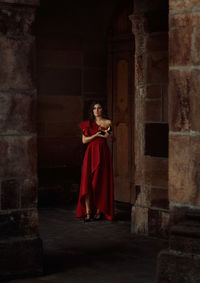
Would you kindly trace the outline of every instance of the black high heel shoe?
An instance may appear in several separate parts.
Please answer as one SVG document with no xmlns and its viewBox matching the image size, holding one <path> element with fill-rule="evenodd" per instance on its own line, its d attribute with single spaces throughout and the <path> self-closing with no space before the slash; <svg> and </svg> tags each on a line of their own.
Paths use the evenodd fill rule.
<svg viewBox="0 0 200 283">
<path fill-rule="evenodd" d="M 90 222 L 91 220 L 91 213 L 86 213 L 84 219 L 84 224 L 86 222 Z"/>
<path fill-rule="evenodd" d="M 95 220 L 93 221 L 98 221 L 102 219 L 102 213 L 100 212 L 96 212 L 96 214 L 95 214 L 93 219 Z"/>
</svg>

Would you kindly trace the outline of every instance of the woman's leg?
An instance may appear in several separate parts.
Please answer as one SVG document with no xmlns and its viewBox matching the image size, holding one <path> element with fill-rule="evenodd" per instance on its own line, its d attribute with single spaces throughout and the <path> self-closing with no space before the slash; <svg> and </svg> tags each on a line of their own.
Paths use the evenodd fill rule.
<svg viewBox="0 0 200 283">
<path fill-rule="evenodd" d="M 88 193 L 85 197 L 85 203 L 86 211 L 86 215 L 84 219 L 85 222 L 90 221 L 91 217 L 91 213 L 90 200 L 90 196 Z"/>
<path fill-rule="evenodd" d="M 90 197 L 88 193 L 85 197 L 85 202 L 86 210 L 86 214 L 90 214 L 91 213 L 90 204 Z"/>
</svg>

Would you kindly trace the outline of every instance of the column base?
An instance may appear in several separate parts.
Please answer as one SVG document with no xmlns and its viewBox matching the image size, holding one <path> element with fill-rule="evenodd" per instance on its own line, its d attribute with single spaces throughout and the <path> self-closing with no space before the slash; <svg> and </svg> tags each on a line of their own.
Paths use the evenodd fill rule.
<svg viewBox="0 0 200 283">
<path fill-rule="evenodd" d="M 29 277 L 38 276 L 43 273 L 42 246 L 42 240 L 39 238 L 11 238 L 7 240 L 1 240 L 0 243 L 0 281 L 5 280 L 16 278 Z"/>
</svg>

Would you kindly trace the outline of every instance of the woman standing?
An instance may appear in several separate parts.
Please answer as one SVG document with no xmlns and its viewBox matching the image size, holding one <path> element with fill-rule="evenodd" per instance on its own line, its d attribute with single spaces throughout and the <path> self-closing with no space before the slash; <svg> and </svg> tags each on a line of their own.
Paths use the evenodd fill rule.
<svg viewBox="0 0 200 283">
<path fill-rule="evenodd" d="M 112 161 L 109 149 L 107 143 L 107 138 L 112 137 L 111 121 L 105 118 L 102 106 L 102 104 L 98 102 L 94 102 L 91 106 L 90 111 L 90 120 L 82 122 L 78 125 L 82 130 L 82 141 L 84 144 L 88 144 L 83 161 L 81 182 L 80 187 L 79 199 L 76 212 L 76 217 L 84 218 L 86 222 L 90 221 L 94 214 L 94 220 L 99 220 L 104 215 L 105 219 L 112 220 L 114 216 L 114 199 L 113 180 Z"/>
</svg>

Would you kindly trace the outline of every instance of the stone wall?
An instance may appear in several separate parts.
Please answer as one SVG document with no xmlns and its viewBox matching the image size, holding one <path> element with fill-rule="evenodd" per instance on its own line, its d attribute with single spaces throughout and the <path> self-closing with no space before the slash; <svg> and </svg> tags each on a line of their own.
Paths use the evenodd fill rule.
<svg viewBox="0 0 200 283">
<path fill-rule="evenodd" d="M 70 190 L 78 189 L 77 185 L 70 185 L 79 183 L 81 166 L 83 154 L 83 148 L 81 142 L 81 133 L 78 127 L 78 123 L 84 119 L 88 119 L 88 109 L 91 101 L 98 99 L 106 103 L 107 89 L 107 85 L 106 81 L 107 75 L 107 31 L 112 20 L 112 16 L 119 2 L 120 1 L 99 1 L 99 4 L 89 0 L 85 1 L 78 0 L 74 1 L 59 1 L 59 3 L 51 3 L 47 0 L 42 0 L 37 19 L 37 53 L 38 87 L 39 94 L 38 103 L 38 156 L 40 189 L 45 188 L 60 190 L 65 192 L 64 201 L 70 200 Z"/>
<path fill-rule="evenodd" d="M 0 280 L 14 276 L 32 274 L 40 274 L 42 270 L 42 250 L 41 241 L 38 234 L 37 189 L 37 149 L 36 126 L 36 104 L 37 94 L 35 82 L 35 37 L 32 29 L 35 18 L 35 6 L 39 1 L 29 1 L 29 3 L 24 3 L 24 1 L 0 1 L 0 107 L 0 151 L 1 155 L 0 162 L 0 252 L 1 256 L 0 261 Z"/>
<path fill-rule="evenodd" d="M 166 234 L 168 223 L 168 1 L 134 1 L 134 13 L 130 18 L 133 25 L 133 33 L 135 37 L 135 86 L 136 90 L 135 95 L 135 202 L 132 211 L 132 232 L 153 235 Z"/>
</svg>

